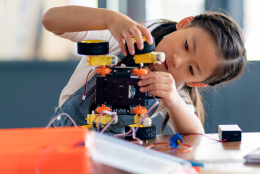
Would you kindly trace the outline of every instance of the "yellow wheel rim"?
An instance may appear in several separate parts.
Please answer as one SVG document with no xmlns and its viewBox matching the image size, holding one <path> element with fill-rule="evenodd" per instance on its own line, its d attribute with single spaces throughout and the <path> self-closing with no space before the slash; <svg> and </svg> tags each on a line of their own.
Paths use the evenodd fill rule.
<svg viewBox="0 0 260 174">
<path fill-rule="evenodd" d="M 144 36 L 142 36 L 143 41 L 146 41 L 146 37 Z M 136 38 L 133 38 L 134 43 L 136 43 Z"/>
<path fill-rule="evenodd" d="M 103 40 L 85 40 L 81 41 L 81 43 L 97 43 L 106 42 Z"/>
<path fill-rule="evenodd" d="M 127 126 L 131 127 L 137 127 L 139 125 L 137 124 L 134 124 L 130 125 Z M 144 127 L 142 124 L 138 127 Z"/>
</svg>

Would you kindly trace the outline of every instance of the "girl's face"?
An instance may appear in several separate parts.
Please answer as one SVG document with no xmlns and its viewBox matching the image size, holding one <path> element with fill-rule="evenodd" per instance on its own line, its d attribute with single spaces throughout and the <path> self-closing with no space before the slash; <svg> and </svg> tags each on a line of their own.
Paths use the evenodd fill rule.
<svg viewBox="0 0 260 174">
<path fill-rule="evenodd" d="M 155 51 L 160 52 L 164 52 L 166 56 L 166 61 L 159 65 L 159 64 L 154 67 L 157 71 L 162 71 L 170 73 L 172 75 L 176 82 L 185 82 L 188 86 L 188 82 L 194 82 L 198 83 L 204 81 L 213 71 L 215 67 L 221 63 L 221 61 L 218 57 L 216 52 L 215 47 L 211 39 L 209 34 L 202 29 L 198 27 L 192 27 L 188 28 L 181 28 L 176 31 L 171 33 L 161 40 L 157 46 Z"/>
</svg>

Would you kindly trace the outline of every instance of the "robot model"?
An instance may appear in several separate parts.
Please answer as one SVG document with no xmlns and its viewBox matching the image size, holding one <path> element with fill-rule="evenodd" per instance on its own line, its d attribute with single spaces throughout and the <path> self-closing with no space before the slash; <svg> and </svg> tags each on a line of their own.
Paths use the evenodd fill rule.
<svg viewBox="0 0 260 174">
<path fill-rule="evenodd" d="M 133 38 L 135 49 L 135 54 L 133 58 L 135 62 L 140 67 L 126 67 L 125 65 L 117 66 L 118 61 L 118 57 L 114 55 L 109 55 L 109 43 L 102 40 L 86 40 L 78 42 L 78 54 L 85 55 L 87 56 L 87 61 L 88 65 L 93 66 L 99 75 L 96 80 L 96 95 L 95 102 L 98 107 L 90 114 L 88 114 L 86 119 L 87 123 L 86 127 L 91 128 L 95 127 L 97 130 L 101 130 L 102 134 L 105 131 L 109 131 L 109 125 L 117 123 L 118 119 L 117 115 L 124 114 L 133 115 L 134 119 L 134 123 L 125 127 L 125 132 L 132 133 L 138 138 L 142 140 L 153 139 L 156 135 L 156 128 L 154 124 L 151 124 L 151 118 L 147 115 L 152 108 L 147 110 L 144 106 L 148 106 L 148 99 L 154 97 L 144 93 L 140 92 L 139 87 L 137 84 L 141 76 L 147 74 L 147 70 L 143 68 L 145 63 L 161 63 L 165 61 L 165 54 L 162 52 L 154 52 L 155 48 L 155 44 L 151 45 L 148 44 L 145 37 L 143 37 L 144 45 L 144 49 L 140 51 L 137 47 L 135 38 Z M 126 136 L 126 138 L 131 138 L 133 137 Z M 122 110 L 127 112 L 122 113 Z"/>
</svg>

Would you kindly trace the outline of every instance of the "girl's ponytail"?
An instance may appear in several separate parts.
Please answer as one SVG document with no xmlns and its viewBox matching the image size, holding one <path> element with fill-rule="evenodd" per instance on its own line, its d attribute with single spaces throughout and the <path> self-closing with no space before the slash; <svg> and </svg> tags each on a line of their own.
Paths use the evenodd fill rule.
<svg viewBox="0 0 260 174">
<path fill-rule="evenodd" d="M 197 87 L 190 87 L 186 85 L 183 87 L 186 94 L 190 102 L 195 108 L 195 114 L 197 115 L 200 120 L 203 125 L 204 123 L 205 115 L 205 111 L 203 105 L 202 98 L 199 91 Z"/>
</svg>

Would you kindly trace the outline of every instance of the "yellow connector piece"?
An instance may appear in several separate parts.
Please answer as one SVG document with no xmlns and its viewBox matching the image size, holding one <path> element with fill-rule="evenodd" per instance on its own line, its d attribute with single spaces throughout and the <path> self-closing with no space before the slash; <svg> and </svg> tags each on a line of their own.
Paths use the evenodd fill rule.
<svg viewBox="0 0 260 174">
<path fill-rule="evenodd" d="M 117 60 L 117 56 L 109 55 L 99 55 L 97 56 L 89 56 L 87 57 L 87 61 L 88 65 L 92 66 L 107 65 L 112 65 L 117 64 L 118 58 Z"/>
<path fill-rule="evenodd" d="M 88 125 L 91 125 L 94 120 L 94 118 L 99 114 L 88 114 L 86 119 L 85 120 L 87 121 Z M 111 119 L 111 115 L 102 115 L 101 118 L 101 123 L 103 124 L 107 124 Z M 95 122 L 98 122 L 99 120 L 99 115 L 95 120 Z"/>
<path fill-rule="evenodd" d="M 137 124 L 139 123 L 139 115 L 137 114 L 135 115 L 134 116 L 134 123 Z"/>
<path fill-rule="evenodd" d="M 137 55 L 135 55 L 133 59 L 134 59 L 136 64 L 147 63 L 163 63 L 165 60 L 165 54 L 162 52 L 151 52 L 149 53 Z"/>
<path fill-rule="evenodd" d="M 80 127 L 84 127 L 89 128 L 92 126 L 90 125 L 83 125 Z"/>
<path fill-rule="evenodd" d="M 178 138 L 177 143 L 177 144 L 181 144 L 181 142 Z"/>
<path fill-rule="evenodd" d="M 137 113 L 135 116 L 134 114 L 134 123 L 137 124 L 138 124 L 140 120 L 144 115 L 145 114 L 141 114 L 140 117 Z"/>
</svg>

